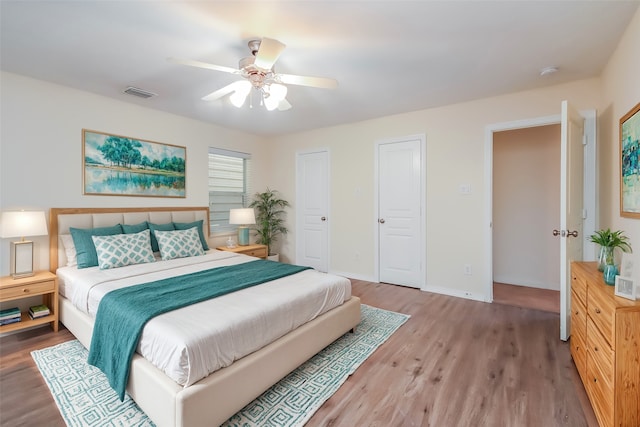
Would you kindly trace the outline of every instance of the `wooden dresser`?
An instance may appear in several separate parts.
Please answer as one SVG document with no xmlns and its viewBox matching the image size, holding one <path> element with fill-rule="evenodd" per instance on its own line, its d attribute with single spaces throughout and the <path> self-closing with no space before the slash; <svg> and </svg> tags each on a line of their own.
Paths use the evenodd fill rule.
<svg viewBox="0 0 640 427">
<path fill-rule="evenodd" d="M 581 378 L 599 423 L 603 427 L 640 427 L 640 301 L 632 301 L 614 295 L 614 287 L 605 284 L 595 262 L 573 262 L 571 269 L 571 354 Z"/>
</svg>

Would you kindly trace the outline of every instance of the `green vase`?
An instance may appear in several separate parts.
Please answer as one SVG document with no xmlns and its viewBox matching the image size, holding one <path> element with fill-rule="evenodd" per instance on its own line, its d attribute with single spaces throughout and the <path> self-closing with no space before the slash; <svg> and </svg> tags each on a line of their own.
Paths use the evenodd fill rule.
<svg viewBox="0 0 640 427">
<path fill-rule="evenodd" d="M 609 246 L 601 246 L 599 255 L 598 260 L 598 269 L 600 272 L 604 272 L 605 266 L 614 264 L 614 248 Z"/>
</svg>

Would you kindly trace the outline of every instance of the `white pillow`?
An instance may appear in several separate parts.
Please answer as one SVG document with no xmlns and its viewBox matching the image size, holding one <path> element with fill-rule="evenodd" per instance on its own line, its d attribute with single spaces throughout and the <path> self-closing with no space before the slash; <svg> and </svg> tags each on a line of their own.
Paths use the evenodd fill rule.
<svg viewBox="0 0 640 427">
<path fill-rule="evenodd" d="M 155 235 L 158 242 L 162 260 L 167 260 L 179 258 L 204 255 L 204 251 L 196 226 L 186 230 L 164 231 L 158 230 L 154 230 Z"/>
<path fill-rule="evenodd" d="M 98 260 L 99 269 L 107 269 L 121 267 L 128 265 L 146 263 L 155 261 L 150 240 L 150 231 L 147 229 L 138 233 L 126 234 L 120 234 L 105 236 L 91 236 L 95 246 Z"/>
<path fill-rule="evenodd" d="M 76 251 L 73 239 L 70 234 L 59 235 L 61 240 L 64 248 L 67 260 L 67 266 L 77 266 L 77 260 Z"/>
</svg>

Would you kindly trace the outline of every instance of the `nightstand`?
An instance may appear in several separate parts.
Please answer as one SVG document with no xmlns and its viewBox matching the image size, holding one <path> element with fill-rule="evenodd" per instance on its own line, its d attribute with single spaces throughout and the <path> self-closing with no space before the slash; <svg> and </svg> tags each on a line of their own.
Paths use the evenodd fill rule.
<svg viewBox="0 0 640 427">
<path fill-rule="evenodd" d="M 10 276 L 0 278 L 0 302 L 3 302 L 22 299 L 34 296 L 42 295 L 43 300 L 42 303 L 48 306 L 51 313 L 50 315 L 36 319 L 31 319 L 27 312 L 22 312 L 22 321 L 0 326 L 0 333 L 5 333 L 47 323 L 51 323 L 54 332 L 58 332 L 58 280 L 56 275 L 47 271 L 39 271 L 33 276 L 24 278 L 14 279 Z"/>
<path fill-rule="evenodd" d="M 266 259 L 268 254 L 266 245 L 258 244 L 252 244 L 248 245 L 242 246 L 237 246 L 234 248 L 230 248 L 226 246 L 220 246 L 215 249 L 219 250 L 226 251 L 243 254 L 260 258 Z"/>
</svg>

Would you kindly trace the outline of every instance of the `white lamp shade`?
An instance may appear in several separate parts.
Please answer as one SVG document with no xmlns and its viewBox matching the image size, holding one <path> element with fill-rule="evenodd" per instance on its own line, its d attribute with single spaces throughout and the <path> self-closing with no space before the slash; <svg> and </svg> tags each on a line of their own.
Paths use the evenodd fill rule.
<svg viewBox="0 0 640 427">
<path fill-rule="evenodd" d="M 0 237 L 5 238 L 48 235 L 45 213 L 42 211 L 12 211 L 10 212 L 3 212 L 0 221 Z"/>
<path fill-rule="evenodd" d="M 238 209 L 230 209 L 229 224 L 242 225 L 255 224 L 255 216 L 253 208 L 240 208 Z"/>
</svg>

